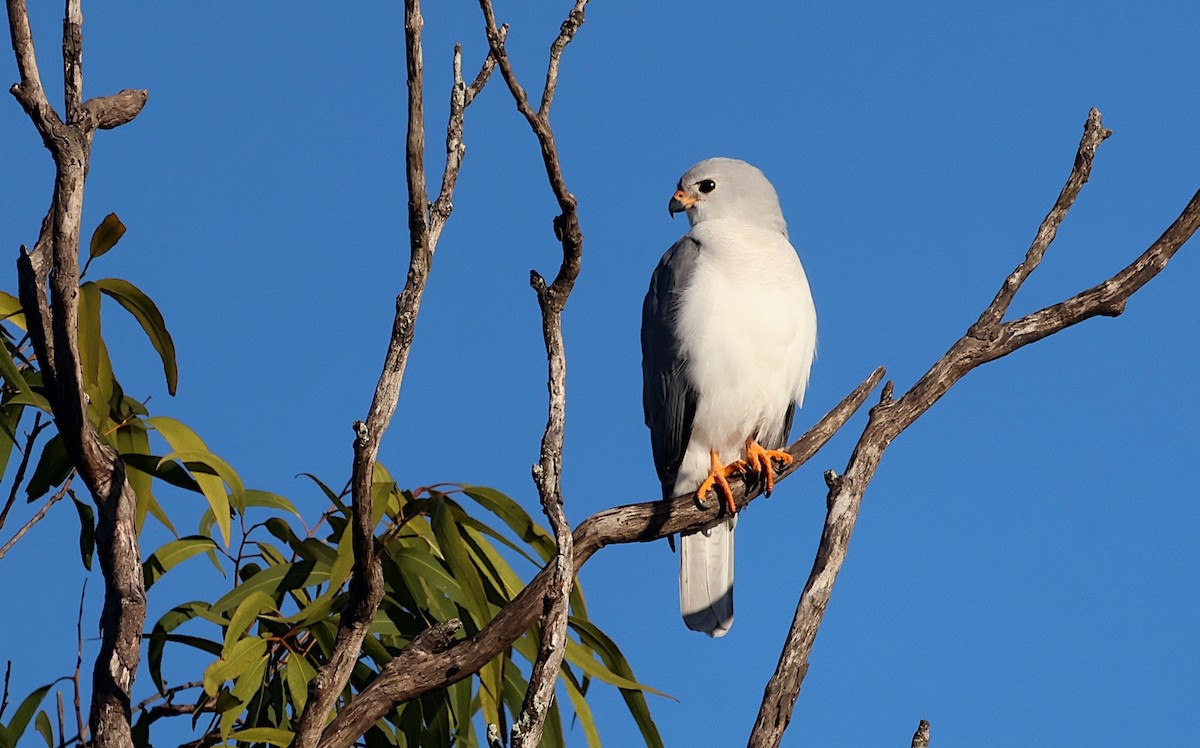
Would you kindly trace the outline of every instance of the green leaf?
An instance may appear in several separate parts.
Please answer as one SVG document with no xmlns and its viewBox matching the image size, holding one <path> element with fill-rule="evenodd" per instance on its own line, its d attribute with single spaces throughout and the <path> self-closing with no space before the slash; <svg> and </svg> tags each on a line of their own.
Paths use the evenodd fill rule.
<svg viewBox="0 0 1200 748">
<path fill-rule="evenodd" d="M 20 704 L 9 723 L 4 728 L 11 745 L 15 746 L 19 739 L 24 733 L 30 721 L 34 716 L 41 702 L 54 683 L 53 682 L 32 691 Z"/>
<path fill-rule="evenodd" d="M 295 715 L 301 713 L 307 700 L 308 684 L 316 674 L 315 670 L 302 655 L 294 651 L 287 655 L 287 660 L 284 673 L 287 687 L 291 697 Z"/>
<path fill-rule="evenodd" d="M 135 317 L 147 335 L 162 361 L 169 394 L 175 395 L 178 377 L 175 348 L 162 316 L 153 301 L 134 285 L 122 279 L 109 278 L 95 281 L 96 286 L 104 293 L 114 299 Z"/>
<path fill-rule="evenodd" d="M 223 485 L 228 482 L 234 493 L 235 502 L 240 501 L 245 489 L 240 478 L 226 462 L 210 452 L 205 444 L 189 427 L 172 418 L 159 416 L 145 419 L 146 424 L 154 428 L 163 436 L 174 451 L 160 459 L 154 470 L 158 471 L 175 459 L 185 463 L 212 509 L 226 547 L 230 544 L 231 526 L 229 497 Z"/>
<path fill-rule="evenodd" d="M 148 476 L 155 477 L 171 485 L 197 493 L 203 493 L 199 485 L 178 462 L 162 463 L 160 457 L 149 454 L 133 453 L 122 453 L 123 458 L 128 466 Z"/>
<path fill-rule="evenodd" d="M 471 707 L 473 692 L 473 684 L 471 679 L 465 679 L 448 687 L 448 698 L 451 705 L 451 713 L 456 722 L 454 735 L 455 745 L 465 746 L 477 744 L 473 729 L 473 711 Z"/>
<path fill-rule="evenodd" d="M 79 500 L 72 496 L 81 524 L 79 545 L 84 568 L 90 571 L 92 567 L 92 562 L 95 546 L 95 520 L 93 508 L 88 504 Z"/>
<path fill-rule="evenodd" d="M 293 589 L 308 587 L 324 582 L 327 578 L 327 572 L 314 569 L 312 562 L 300 562 L 270 567 L 257 572 L 211 605 L 210 613 L 221 615 L 234 610 L 248 597 L 256 591 L 262 591 L 270 595 L 287 592 Z"/>
<path fill-rule="evenodd" d="M 165 686 L 162 676 L 162 661 L 165 645 L 168 641 L 178 642 L 219 656 L 222 648 L 220 644 L 196 637 L 170 634 L 178 627 L 197 617 L 205 617 L 209 604 L 202 601 L 192 601 L 176 607 L 164 614 L 155 624 L 148 637 L 147 659 L 150 675 L 160 693 L 165 692 Z"/>
<path fill-rule="evenodd" d="M 585 648 L 573 640 L 568 638 L 566 649 L 566 660 L 583 670 L 586 674 L 604 682 L 622 689 L 650 692 L 663 697 L 670 698 L 665 694 L 652 687 L 639 683 L 632 679 L 612 672 L 607 666 L 595 660 L 592 656 L 591 650 Z"/>
<path fill-rule="evenodd" d="M 126 231 L 126 227 L 119 219 L 116 213 L 109 213 L 93 232 L 89 247 L 89 259 L 95 259 L 106 253 L 116 245 Z"/>
<path fill-rule="evenodd" d="M 204 690 L 211 696 L 216 695 L 219 688 L 224 682 L 235 679 L 257 665 L 259 661 L 267 658 L 267 642 L 258 636 L 238 640 L 233 646 L 224 649 L 221 657 L 206 668 L 203 677 Z"/>
<path fill-rule="evenodd" d="M 78 338 L 84 387 L 90 399 L 90 405 L 101 423 L 108 419 L 108 404 L 112 398 L 114 376 L 102 335 L 100 308 L 101 296 L 97 286 L 89 281 L 79 287 Z"/>
<path fill-rule="evenodd" d="M 27 329 L 27 325 L 19 299 L 6 292 L 0 291 L 0 321 L 8 321 L 13 323 L 23 331 Z"/>
<path fill-rule="evenodd" d="M 151 555 L 143 564 L 143 571 L 144 583 L 147 590 L 170 569 L 182 562 L 194 556 L 204 552 L 216 549 L 218 544 L 209 537 L 203 536 L 187 536 L 182 538 L 166 543 Z"/>
<path fill-rule="evenodd" d="M 244 634 L 257 618 L 259 614 L 265 611 L 274 611 L 276 607 L 274 600 L 263 591 L 255 591 L 244 599 L 237 607 L 230 619 L 230 623 L 226 632 L 224 645 L 227 650 Z"/>
<path fill-rule="evenodd" d="M 467 603 L 467 611 L 475 623 L 475 631 L 481 630 L 491 619 L 492 615 L 478 570 L 472 562 L 455 520 L 452 504 L 442 495 L 434 492 L 430 498 L 432 508 L 431 517 L 431 524 L 443 557 L 446 561 L 451 574 L 458 582 L 465 595 Z"/>
<path fill-rule="evenodd" d="M 340 499 L 339 495 L 336 493 L 327 485 L 314 475 L 303 471 L 299 476 L 307 477 L 317 485 L 327 497 L 331 503 L 346 512 L 348 511 L 345 505 Z"/>
<path fill-rule="evenodd" d="M 26 406 L 20 405 L 7 404 L 0 408 L 0 448 L 0 477 L 4 474 L 11 456 L 12 449 L 16 444 L 16 432 L 18 428 Z"/>
<path fill-rule="evenodd" d="M 292 502 L 286 498 L 277 494 L 265 491 L 252 489 L 245 489 L 243 500 L 243 507 L 258 507 L 285 511 L 295 516 L 303 523 L 304 518 Z"/>
<path fill-rule="evenodd" d="M 566 687 L 567 693 L 580 725 L 583 730 L 587 740 L 589 748 L 601 748 L 601 741 L 595 723 L 594 717 L 584 695 L 572 679 L 563 677 Z"/>
<path fill-rule="evenodd" d="M 263 727 L 253 727 L 232 732 L 227 735 L 227 739 L 242 742 L 266 743 L 283 747 L 290 746 L 294 736 L 292 732 L 286 729 Z"/>
<path fill-rule="evenodd" d="M 72 466 L 60 435 L 55 434 L 44 446 L 33 474 L 26 487 L 27 502 L 31 502 L 43 496 L 54 486 L 59 485 L 65 481 L 72 470 Z"/>
<path fill-rule="evenodd" d="M 25 378 L 19 371 L 17 365 L 13 359 L 12 353 L 6 345 L 3 355 L 0 355 L 0 374 L 5 382 L 9 383 L 13 388 L 21 392 L 27 399 L 35 397 Z"/>
<path fill-rule="evenodd" d="M 132 468 L 126 471 L 126 478 L 137 497 L 136 525 L 140 531 L 144 524 L 147 514 L 154 516 L 173 536 L 178 537 L 178 533 L 167 515 L 153 494 L 153 479 L 158 460 L 150 454 L 148 433 L 139 420 L 135 417 L 116 430 L 116 446 L 127 467 Z M 190 477 L 176 462 L 164 467 L 164 471 L 169 471 L 173 468 L 199 491 Z M 141 467 L 135 464 L 140 461 Z"/>
<path fill-rule="evenodd" d="M 536 550 L 544 563 L 556 553 L 556 546 L 553 536 L 535 522 L 525 510 L 516 502 L 502 493 L 491 488 L 480 486 L 465 486 L 461 487 L 463 493 L 499 518 L 525 542 Z"/>
<path fill-rule="evenodd" d="M 53 731 L 50 720 L 47 714 L 44 710 L 40 710 L 35 719 L 35 729 L 40 733 L 48 748 L 55 748 L 55 743 L 53 737 Z"/>
</svg>

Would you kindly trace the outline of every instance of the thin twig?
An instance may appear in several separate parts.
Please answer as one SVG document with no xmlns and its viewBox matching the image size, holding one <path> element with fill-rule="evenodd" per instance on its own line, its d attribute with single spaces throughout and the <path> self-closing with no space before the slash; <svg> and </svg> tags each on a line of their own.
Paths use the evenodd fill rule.
<svg viewBox="0 0 1200 748">
<path fill-rule="evenodd" d="M 465 151 L 461 138 L 465 108 L 486 82 L 491 66 L 486 62 L 471 89 L 464 86 L 461 76 L 461 56 L 457 49 L 447 140 L 448 156 L 436 210 L 431 210 L 424 165 L 425 151 L 424 84 L 422 38 L 423 24 L 419 0 L 406 0 L 404 29 L 407 88 L 406 180 L 408 187 L 408 215 L 410 262 L 406 282 L 396 302 L 396 312 L 383 368 L 365 421 L 356 421 L 351 484 L 353 567 L 347 598 L 330 658 L 309 683 L 308 697 L 295 734 L 292 748 L 310 748 L 323 741 L 321 733 L 359 658 L 363 642 L 383 596 L 382 569 L 374 547 L 372 487 L 379 446 L 395 411 L 414 335 L 417 318 L 441 229 L 450 215 L 452 194 Z"/>
<path fill-rule="evenodd" d="M 0 696 L 0 717 L 2 717 L 9 703 L 9 691 L 12 666 L 12 661 L 8 659 L 6 666 L 4 679 L 3 692 Z"/>
<path fill-rule="evenodd" d="M 920 720 L 919 726 L 912 739 L 911 744 L 911 748 L 929 748 L 930 742 L 930 723 L 926 720 Z"/>
<path fill-rule="evenodd" d="M 85 578 L 81 591 L 77 623 L 77 660 L 72 678 L 74 694 L 74 704 L 79 740 L 82 744 L 86 739 L 85 726 L 82 707 L 80 675 L 83 655 L 83 648 L 82 625 L 84 606 L 86 595 L 87 581 Z"/>
<path fill-rule="evenodd" d="M 59 738 L 59 746 L 66 746 L 65 727 L 65 708 L 62 690 L 56 689 L 57 718 Z"/>
<path fill-rule="evenodd" d="M 539 143 L 550 186 L 559 201 L 562 212 L 554 221 L 555 234 L 561 244 L 563 258 L 556 278 L 549 287 L 538 271 L 531 271 L 531 282 L 539 303 L 548 368 L 548 414 L 538 461 L 532 472 L 542 506 L 556 539 L 556 555 L 551 561 L 553 582 L 545 597 L 538 654 L 534 659 L 523 704 L 511 730 L 513 748 L 540 745 L 545 721 L 553 702 L 558 675 L 565 653 L 570 594 L 574 580 L 573 537 L 563 507 L 561 480 L 566 408 L 566 358 L 561 315 L 581 267 L 583 237 L 578 220 L 575 200 L 566 187 L 549 116 L 555 93 L 561 57 L 567 45 L 584 22 L 587 0 L 577 0 L 550 49 L 546 79 L 538 113 L 533 113 L 504 48 L 505 28 L 497 28 L 490 0 L 480 0 L 492 58 L 501 69 L 518 109 L 524 114 Z"/>
<path fill-rule="evenodd" d="M 25 447 L 22 451 L 22 456 L 17 468 L 10 492 L 3 509 L 0 513 L 0 529 L 4 526 L 6 519 L 17 497 L 18 491 L 24 481 L 24 477 L 30 460 L 35 442 L 41 431 L 48 427 L 49 423 L 43 423 L 41 411 L 36 411 L 34 423 L 27 435 Z"/>
<path fill-rule="evenodd" d="M 9 541 L 0 548 L 0 558 L 3 558 L 12 547 L 39 522 L 45 517 L 50 508 L 67 494 L 70 488 L 71 479 L 68 479 L 64 484 L 14 535 Z"/>
<path fill-rule="evenodd" d="M 1112 135 L 1112 131 L 1102 127 L 1099 110 L 1092 108 L 1089 113 L 1071 174 L 1061 190 L 1056 202 L 1039 227 L 1034 240 L 1024 259 L 1005 280 L 993 301 L 985 310 L 972 328 L 971 335 L 976 336 L 983 330 L 995 329 L 1003 318 L 1020 287 L 1039 264 L 1083 186 L 1089 180 L 1096 151 L 1102 142 Z"/>
</svg>

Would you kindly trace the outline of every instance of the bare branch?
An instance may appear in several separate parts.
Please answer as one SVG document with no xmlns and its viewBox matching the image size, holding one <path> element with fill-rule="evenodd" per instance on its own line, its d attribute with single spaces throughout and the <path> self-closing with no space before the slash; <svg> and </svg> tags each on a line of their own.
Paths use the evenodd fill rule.
<svg viewBox="0 0 1200 748">
<path fill-rule="evenodd" d="M 60 489 L 20 528 L 9 541 L 0 548 L 0 558 L 3 558 L 12 547 L 39 522 L 44 518 L 51 507 L 65 496 L 69 490 L 70 480 L 68 479 Z"/>
<path fill-rule="evenodd" d="M 550 108 L 556 91 L 561 57 L 564 50 L 585 21 L 585 10 L 588 0 L 576 0 L 575 5 L 561 26 L 560 33 L 551 46 L 544 90 L 538 113 L 540 119 L 548 120 Z"/>
<path fill-rule="evenodd" d="M 451 210 L 452 195 L 465 149 L 462 143 L 464 109 L 485 84 L 492 67 L 487 61 L 470 89 L 462 83 L 460 51 L 455 53 L 455 82 L 452 93 L 447 139 L 448 156 L 437 206 L 429 202 L 424 164 L 425 138 L 422 31 L 424 23 L 418 0 L 405 0 L 405 39 L 408 103 L 406 163 L 410 260 L 406 283 L 396 302 L 396 313 L 383 367 L 366 420 L 357 422 L 351 483 L 354 563 L 348 597 L 330 658 L 309 683 L 309 695 L 293 741 L 294 748 L 308 748 L 318 744 L 332 708 L 341 694 L 361 653 L 361 646 L 383 596 L 382 570 L 374 546 L 372 499 L 373 477 L 380 443 L 395 411 L 415 331 L 416 322 L 438 238 Z"/>
<path fill-rule="evenodd" d="M 100 129 L 112 129 L 127 123 L 135 118 L 144 107 L 148 99 L 148 91 L 125 89 L 116 94 L 91 99 L 83 104 L 83 119 L 88 125 Z"/>
<path fill-rule="evenodd" d="M 1040 225 L 1034 240 L 1024 259 L 1007 278 L 994 299 L 972 328 L 974 334 L 983 329 L 994 328 L 1003 318 L 1020 287 L 1041 261 L 1046 251 L 1056 236 L 1058 229 L 1090 175 L 1096 151 L 1101 143 L 1111 135 L 1112 131 L 1102 127 L 1099 110 L 1092 108 L 1085 123 L 1084 134 L 1077 151 L 1074 167 L 1055 204 Z"/>
<path fill-rule="evenodd" d="M 77 660 L 72 677 L 74 700 L 74 705 L 78 735 L 81 743 L 86 739 L 86 726 L 84 722 L 81 695 L 81 671 L 83 652 L 82 621 L 86 594 L 87 580 L 85 579 L 81 592 L 77 623 Z M 60 738 L 63 737 L 60 730 Z"/>
<path fill-rule="evenodd" d="M 550 565 L 552 581 L 543 602 L 542 633 L 538 654 L 533 664 L 524 701 L 512 729 L 513 748 L 540 745 L 546 717 L 552 704 L 559 671 L 565 653 L 570 592 L 574 581 L 573 540 L 563 506 L 561 483 L 563 442 L 565 433 L 566 361 L 561 315 L 581 267 L 583 240 L 574 196 L 567 190 L 549 116 L 556 88 L 561 55 L 585 20 L 586 0 L 577 0 L 551 47 L 540 109 L 534 113 L 504 48 L 506 29 L 497 27 L 491 0 L 480 1 L 492 58 L 496 61 L 518 108 L 525 117 L 539 143 L 549 183 L 562 211 L 554 220 L 554 232 L 562 247 L 562 259 L 556 278 L 548 287 L 542 275 L 531 270 L 531 284 L 538 296 L 548 365 L 548 418 L 541 445 L 540 458 L 533 471 L 543 510 L 556 537 L 557 552 Z"/>
<path fill-rule="evenodd" d="M 2 695 L 0 695 L 0 717 L 5 713 L 9 703 L 10 685 L 12 665 L 12 661 L 8 660 L 6 665 Z"/>
<path fill-rule="evenodd" d="M 49 103 L 42 85 L 25 0 L 6 0 L 11 38 L 21 80 L 11 87 L 10 91 L 26 111 L 49 148 L 51 139 L 62 127 L 61 121 Z"/>
<path fill-rule="evenodd" d="M 96 549 L 105 583 L 105 597 L 101 623 L 102 639 L 92 675 L 91 735 L 98 746 L 130 745 L 130 692 L 140 659 L 140 643 L 146 608 L 136 524 L 136 496 L 125 478 L 124 465 L 88 420 L 78 342 L 79 244 L 84 185 L 89 166 L 91 144 L 96 127 L 103 122 L 115 127 L 118 120 L 84 116 L 82 101 L 82 15 L 79 0 L 67 0 L 63 29 L 64 75 L 67 118 L 65 124 L 48 103 L 38 71 L 24 0 L 7 0 L 9 26 L 21 79 L 11 90 L 30 117 L 54 159 L 56 169 L 52 201 L 33 252 L 23 251 L 17 262 L 21 302 L 55 422 L 70 460 L 90 492 L 97 508 Z"/>
<path fill-rule="evenodd" d="M 930 740 L 930 723 L 926 720 L 921 720 L 919 726 L 912 739 L 911 744 L 912 748 L 929 748 Z"/>
<path fill-rule="evenodd" d="M 26 436 L 26 441 L 10 492 L 3 509 L 0 513 L 0 529 L 4 526 L 6 519 L 16 499 L 20 487 L 24 481 L 24 477 L 32 454 L 33 448 L 37 438 L 44 429 L 48 427 L 50 423 L 42 421 L 42 414 L 39 410 L 35 415 L 34 424 Z"/>
<path fill-rule="evenodd" d="M 1119 315 L 1129 297 L 1163 269 L 1171 257 L 1200 227 L 1200 192 L 1191 200 L 1177 220 L 1144 254 L 1110 279 L 1059 304 L 1006 324 L 1000 322 L 1013 294 L 1041 258 L 1065 212 L 1089 174 L 1095 149 L 1110 133 L 1100 123 L 1099 112 L 1090 111 L 1078 155 L 1064 191 L 1051 215 L 1044 242 L 1035 245 L 976 324 L 959 340 L 898 400 L 885 399 L 874 407 L 843 475 L 830 480 L 827 517 L 813 566 L 799 603 L 776 670 L 769 682 L 748 746 L 758 748 L 778 745 L 787 726 L 808 667 L 809 654 L 845 556 L 864 493 L 876 471 L 886 448 L 969 371 L 1095 315 Z"/>
<path fill-rule="evenodd" d="M 461 73 L 461 45 L 455 45 L 453 67 L 454 84 L 451 91 L 446 143 L 447 159 L 440 192 L 430 209 L 430 245 L 436 248 L 441 232 L 453 209 L 452 197 L 466 149 L 463 136 L 465 110 L 486 84 L 495 66 L 495 59 L 489 52 L 475 79 L 468 87 L 463 80 Z"/>
<path fill-rule="evenodd" d="M 66 10 L 63 25 L 63 37 L 64 93 L 66 117 L 67 124 L 79 123 L 82 112 L 83 95 L 82 44 L 82 19 L 81 0 L 66 0 Z"/>
</svg>

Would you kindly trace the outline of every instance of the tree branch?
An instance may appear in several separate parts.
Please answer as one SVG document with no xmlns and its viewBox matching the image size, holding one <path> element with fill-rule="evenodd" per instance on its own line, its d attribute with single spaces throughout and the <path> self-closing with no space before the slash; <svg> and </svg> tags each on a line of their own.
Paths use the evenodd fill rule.
<svg viewBox="0 0 1200 748">
<path fill-rule="evenodd" d="M 36 440 L 42 431 L 49 426 L 48 422 L 42 422 L 42 414 L 39 410 L 35 415 L 34 423 L 30 431 L 26 435 L 25 447 L 21 452 L 22 456 L 17 468 L 9 495 L 2 510 L 0 510 L 0 530 L 4 526 L 8 515 L 16 500 L 19 489 L 23 482 Z M 4 554 L 0 552 L 0 558 Z"/>
<path fill-rule="evenodd" d="M 406 147 L 410 260 L 406 283 L 396 302 L 396 313 L 383 367 L 366 420 L 356 422 L 351 484 L 354 564 L 348 595 L 330 658 L 309 683 L 309 695 L 295 734 L 293 748 L 309 748 L 319 743 L 330 713 L 346 685 L 384 593 L 381 566 L 374 547 L 372 488 L 379 445 L 395 411 L 415 331 L 416 322 L 438 237 L 452 209 L 451 198 L 465 150 L 461 137 L 465 108 L 486 83 L 492 65 L 487 60 L 472 86 L 467 88 L 461 78 L 461 52 L 455 48 L 455 74 L 447 133 L 447 161 L 437 204 L 430 204 L 424 166 L 425 138 L 422 31 L 424 26 L 419 0 L 405 0 L 405 37 L 408 117 Z"/>
<path fill-rule="evenodd" d="M 21 301 L 55 421 L 69 458 L 90 492 L 97 509 L 97 552 L 105 582 L 101 645 L 93 671 L 91 733 L 97 746 L 130 746 L 130 692 L 140 659 L 139 647 L 145 616 L 145 597 L 136 527 L 136 499 L 116 452 L 103 441 L 87 417 L 88 400 L 84 392 L 78 340 L 79 243 L 84 184 L 88 172 L 92 139 L 100 120 L 82 115 L 82 15 L 79 0 L 67 0 L 63 28 L 63 52 L 66 123 L 57 115 L 47 101 L 38 70 L 25 1 L 7 0 L 9 27 L 21 80 L 10 89 L 31 119 L 53 157 L 56 168 L 52 200 L 33 251 L 22 251 L 17 263 Z M 145 92 L 135 92 L 144 102 Z"/>
<path fill-rule="evenodd" d="M 548 364 L 548 417 L 541 444 L 539 461 L 532 470 L 543 510 L 555 535 L 557 551 L 549 566 L 551 579 L 542 603 L 541 636 L 538 653 L 533 663 L 523 704 L 512 728 L 512 748 L 534 747 L 540 744 L 545 720 L 551 707 L 562 661 L 565 656 L 570 593 L 574 582 L 574 542 L 563 507 L 561 483 L 566 401 L 566 358 L 561 315 L 581 267 L 583 235 L 578 222 L 575 199 L 566 189 L 549 115 L 556 89 L 561 57 L 567 45 L 584 22 L 587 0 L 577 0 L 551 47 L 540 109 L 534 114 L 504 48 L 505 28 L 497 28 L 491 0 L 480 0 L 492 58 L 498 64 L 519 110 L 523 113 L 539 143 L 548 179 L 563 212 L 553 220 L 554 232 L 562 247 L 562 259 L 557 275 L 549 287 L 541 274 L 531 270 L 531 285 L 537 294 Z"/>
<path fill-rule="evenodd" d="M 911 744 L 911 748 L 929 748 L 930 740 L 930 723 L 926 720 L 921 720 L 918 727 L 912 739 Z"/>
<path fill-rule="evenodd" d="M 808 667 L 809 654 L 845 557 L 864 493 L 888 445 L 971 370 L 1096 315 L 1120 315 L 1128 298 L 1164 268 L 1168 260 L 1200 228 L 1200 192 L 1195 195 L 1172 226 L 1132 264 L 1102 283 L 1060 303 L 1008 323 L 1000 322 L 1010 301 L 1040 261 L 1059 224 L 1089 174 L 1096 147 L 1111 133 L 1102 126 L 1099 113 L 1094 109 L 1089 113 L 1075 164 L 1060 197 L 1042 225 L 1026 258 L 1006 280 L 1000 292 L 974 325 L 897 401 L 888 396 L 871 410 L 869 420 L 851 456 L 844 475 L 829 480 L 828 512 L 813 566 L 799 603 L 776 670 L 766 687 L 763 701 L 748 746 L 755 748 L 778 745 L 787 726 Z"/>
</svg>

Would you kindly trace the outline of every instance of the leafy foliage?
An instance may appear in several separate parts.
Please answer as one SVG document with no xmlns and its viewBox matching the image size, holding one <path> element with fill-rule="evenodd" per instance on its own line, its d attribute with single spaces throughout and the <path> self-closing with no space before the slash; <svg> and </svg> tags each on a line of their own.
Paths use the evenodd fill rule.
<svg viewBox="0 0 1200 748">
<path fill-rule="evenodd" d="M 102 300 L 106 295 L 132 314 L 160 357 L 169 393 L 174 393 L 178 377 L 174 344 L 156 305 L 134 285 L 121 279 L 102 279 L 80 283 L 80 355 L 90 418 L 103 440 L 121 456 L 137 500 L 138 528 L 152 515 L 173 538 L 146 556 L 142 571 L 148 594 L 166 575 L 185 565 L 197 576 L 194 558 L 206 557 L 224 591 L 217 599 L 182 601 L 151 626 L 144 666 L 159 694 L 147 701 L 175 705 L 174 698 L 190 691 L 196 699 L 187 709 L 139 709 L 133 734 L 137 745 L 151 745 L 151 725 L 165 716 L 190 716 L 199 741 L 286 746 L 308 697 L 308 684 L 330 656 L 353 564 L 349 510 L 341 493 L 309 474 L 329 507 L 310 530 L 289 498 L 246 487 L 237 472 L 185 424 L 164 415 L 151 416 L 144 404 L 126 395 L 114 373 L 102 332 Z M 380 669 L 429 626 L 455 617 L 463 621 L 462 637 L 481 630 L 525 585 L 514 564 L 530 574 L 554 556 L 554 539 L 516 501 L 491 488 L 450 485 L 405 489 L 380 465 L 373 481 L 374 524 L 386 591 L 340 708 L 371 682 Z M 49 429 L 51 411 L 37 362 L 32 360 L 19 299 L 0 291 L 0 339 L 5 347 L 0 359 L 0 472 L 7 472 L 14 453 L 21 455 L 12 482 L 24 486 L 27 502 L 53 502 L 70 494 L 80 520 L 79 549 L 84 566 L 90 570 L 95 543 L 95 511 L 72 491 L 74 472 L 60 438 Z M 535 625 L 507 651 L 470 678 L 397 707 L 362 738 L 366 746 L 474 746 L 484 744 L 480 723 L 504 725 L 520 708 L 540 634 Z M 561 672 L 561 690 L 589 747 L 601 745 L 598 728 L 585 698 L 596 681 L 619 688 L 648 745 L 662 746 L 644 692 L 618 646 L 589 620 L 583 591 L 576 584 L 570 603 L 571 638 Z M 55 734 L 50 718 L 39 706 L 53 683 L 26 696 L 6 724 L 0 711 L 0 748 L 14 745 L 31 724 L 51 748 L 80 739 Z M 201 495 L 208 505 L 194 534 L 181 536 L 155 495 L 165 487 Z M 93 233 L 87 267 L 116 246 L 126 229 L 113 213 Z M 168 688 L 163 673 L 168 657 L 194 664 L 197 652 L 208 664 L 190 685 Z M 548 721 L 543 746 L 564 746 L 567 723 L 557 702 Z M 19 427 L 33 419 L 24 438 Z"/>
</svg>

